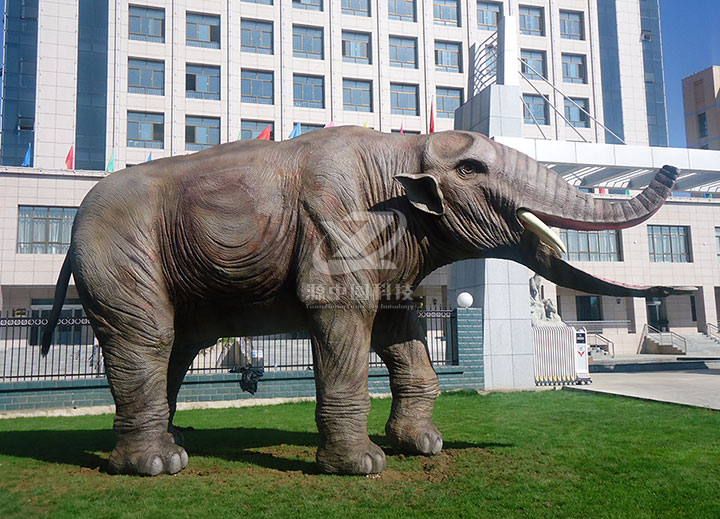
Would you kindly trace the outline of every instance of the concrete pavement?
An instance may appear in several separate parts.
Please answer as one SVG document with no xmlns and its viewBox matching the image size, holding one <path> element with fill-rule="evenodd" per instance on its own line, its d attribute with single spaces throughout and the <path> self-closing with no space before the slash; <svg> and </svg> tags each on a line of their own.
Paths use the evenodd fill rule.
<svg viewBox="0 0 720 519">
<path fill-rule="evenodd" d="M 584 386 L 565 386 L 563 389 L 614 394 L 647 400 L 674 403 L 720 410 L 720 371 L 714 362 L 711 369 L 676 370 L 670 371 L 614 372 L 591 373 L 592 384 Z"/>
</svg>

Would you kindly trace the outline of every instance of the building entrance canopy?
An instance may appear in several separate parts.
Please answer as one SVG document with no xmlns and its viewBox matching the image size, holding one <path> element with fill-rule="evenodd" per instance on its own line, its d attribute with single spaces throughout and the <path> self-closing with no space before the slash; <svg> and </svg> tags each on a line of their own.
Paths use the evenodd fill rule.
<svg viewBox="0 0 720 519">
<path fill-rule="evenodd" d="M 586 188 L 596 187 L 601 188 L 635 190 L 644 189 L 663 165 L 670 164 L 680 169 L 682 173 L 675 186 L 675 192 L 704 193 L 713 193 L 720 192 L 720 151 L 680 148 L 670 148 L 630 145 L 620 145 L 496 136 L 494 140 L 514 148 L 547 165 L 562 175 L 568 182 L 577 187 Z"/>
</svg>

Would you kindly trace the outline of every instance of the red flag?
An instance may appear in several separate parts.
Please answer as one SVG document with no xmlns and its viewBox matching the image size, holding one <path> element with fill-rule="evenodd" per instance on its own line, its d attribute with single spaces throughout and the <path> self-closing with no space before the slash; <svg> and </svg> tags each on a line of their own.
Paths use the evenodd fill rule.
<svg viewBox="0 0 720 519">
<path fill-rule="evenodd" d="M 270 140 L 271 138 L 271 127 L 269 124 L 268 126 L 260 132 L 256 138 L 256 139 L 265 140 Z"/>
<path fill-rule="evenodd" d="M 401 121 L 400 134 L 404 134 L 404 131 L 403 124 Z"/>
<path fill-rule="evenodd" d="M 435 127 L 434 122 L 433 103 L 431 99 L 430 117 L 429 130 L 430 134 L 434 133 L 435 130 L 434 125 Z"/>
<path fill-rule="evenodd" d="M 73 169 L 74 159 L 73 150 L 73 146 L 71 146 L 65 160 L 66 167 L 71 170 Z"/>
</svg>

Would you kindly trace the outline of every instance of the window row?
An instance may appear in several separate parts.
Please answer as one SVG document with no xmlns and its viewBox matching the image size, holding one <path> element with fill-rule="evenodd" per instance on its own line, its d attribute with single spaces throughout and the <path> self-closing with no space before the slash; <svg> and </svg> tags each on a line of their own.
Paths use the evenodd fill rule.
<svg viewBox="0 0 720 519">
<path fill-rule="evenodd" d="M 537 94 L 524 94 L 522 97 L 524 120 L 524 124 L 540 125 L 544 126 L 550 124 L 550 117 L 549 110 L 550 104 L 545 96 Z M 566 126 L 581 128 L 590 128 L 589 101 L 587 98 L 564 98 L 564 112 L 560 117 L 564 117 Z"/>
<path fill-rule="evenodd" d="M 619 231 L 583 231 L 560 229 L 560 236 L 568 248 L 568 254 L 564 256 L 571 261 L 603 261 L 616 262 L 623 261 L 623 256 Z M 690 244 L 690 231 L 688 226 L 648 225 L 649 261 L 654 262 L 667 262 L 688 263 L 693 261 Z M 720 263 L 720 228 L 715 228 L 718 259 Z"/>
<path fill-rule="evenodd" d="M 69 248 L 72 225 L 78 208 L 68 207 L 18 206 L 17 254 L 65 254 Z M 571 261 L 605 261 L 616 262 L 623 261 L 620 232 L 616 230 L 583 231 L 560 229 L 560 235 L 569 250 L 565 258 Z M 673 262 L 688 263 L 693 261 L 690 246 L 690 228 L 685 226 L 648 225 L 649 255 L 650 262 Z M 186 118 L 186 150 L 200 150 L 219 143 L 219 119 L 208 117 L 187 117 Z M 158 142 L 162 143 L 163 131 L 163 115 L 134 112 L 128 112 L 128 146 L 131 130 L 136 138 L 132 141 L 152 144 Z M 242 120 L 240 135 L 242 139 L 255 139 L 261 131 L 270 126 L 272 140 L 274 131 L 274 123 L 265 121 Z M 301 124 L 301 134 L 321 128 L 321 125 Z M 715 227 L 718 259 L 720 263 L 720 227 Z M 146 147 L 163 147 L 151 145 Z"/>
<path fill-rule="evenodd" d="M 165 8 L 129 5 L 129 38 L 134 40 L 164 43 L 166 29 Z M 207 48 L 220 48 L 220 15 L 187 12 L 186 17 L 186 45 Z M 435 25 L 460 26 L 460 0 L 433 0 L 433 17 Z M 390 19 L 415 22 L 417 18 L 417 9 L 416 0 L 388 0 L 388 15 Z M 370 16 L 370 0 L 342 0 L 342 13 L 363 16 Z M 293 0 L 293 7 L 308 10 L 323 11 L 323 0 Z M 272 4 L 272 0 L 260 0 L 252 3 Z M 243 43 L 245 43 L 245 24 L 243 20 Z"/>
<path fill-rule="evenodd" d="M 581 54 L 561 53 L 562 78 L 564 83 L 587 84 L 587 75 L 586 56 Z M 534 80 L 547 79 L 546 52 L 527 49 L 521 49 L 521 73 L 525 78 Z"/>
<path fill-rule="evenodd" d="M 545 11 L 544 7 L 519 5 L 519 17 L 520 33 L 527 35 L 544 36 L 546 32 Z M 560 35 L 562 39 L 585 40 L 584 16 L 582 12 L 566 10 L 559 10 L 560 24 Z M 478 0 L 477 5 L 477 20 L 478 28 L 483 30 L 494 31 L 498 30 L 498 21 L 502 14 L 502 6 L 501 2 L 483 1 Z"/>
<path fill-rule="evenodd" d="M 165 10 L 161 8 L 131 5 L 129 9 L 129 38 L 134 40 L 165 43 Z M 207 48 L 220 48 L 220 15 L 187 12 L 186 17 L 186 45 Z M 546 32 L 545 12 L 543 7 L 521 5 L 519 9 L 521 34 L 544 36 Z M 433 22 L 437 25 L 461 27 L 460 7 L 460 0 L 433 0 Z M 563 39 L 585 40 L 584 16 L 582 12 L 564 10 L 560 10 L 560 34 Z M 497 30 L 499 19 L 502 15 L 502 4 L 498 2 L 477 1 L 477 28 L 484 30 Z M 388 0 L 388 17 L 393 20 L 417 22 L 417 0 Z M 342 13 L 360 16 L 371 16 L 370 0 L 342 0 Z M 323 11 L 323 0 L 292 0 L 293 7 L 308 10 Z M 272 0 L 243 0 L 247 2 L 272 5 Z"/>
</svg>

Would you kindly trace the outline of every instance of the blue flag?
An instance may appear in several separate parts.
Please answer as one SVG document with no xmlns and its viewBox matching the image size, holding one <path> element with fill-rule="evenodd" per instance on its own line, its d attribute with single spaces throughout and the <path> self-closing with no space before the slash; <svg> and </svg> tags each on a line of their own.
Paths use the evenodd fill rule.
<svg viewBox="0 0 720 519">
<path fill-rule="evenodd" d="M 148 156 L 147 161 L 152 161 L 152 152 L 150 152 Z"/>
<path fill-rule="evenodd" d="M 21 165 L 23 167 L 29 167 L 32 159 L 31 147 L 31 143 L 28 143 L 28 148 L 25 155 L 24 160 Z"/>
<path fill-rule="evenodd" d="M 288 139 L 291 139 L 300 135 L 301 135 L 301 127 L 300 123 L 297 123 L 296 125 L 289 136 Z"/>
</svg>

